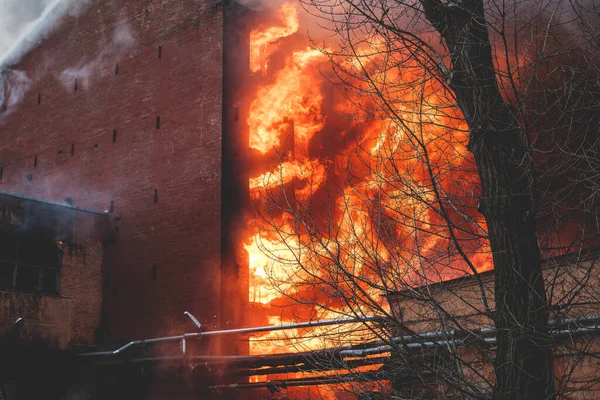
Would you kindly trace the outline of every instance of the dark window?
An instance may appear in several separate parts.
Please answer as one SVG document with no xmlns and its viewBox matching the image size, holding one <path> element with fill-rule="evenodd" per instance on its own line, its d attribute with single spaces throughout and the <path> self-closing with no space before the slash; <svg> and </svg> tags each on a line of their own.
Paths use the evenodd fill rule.
<svg viewBox="0 0 600 400">
<path fill-rule="evenodd" d="M 155 263 L 152 267 L 152 279 L 155 280 L 157 276 L 157 266 Z"/>
<path fill-rule="evenodd" d="M 37 99 L 37 103 L 38 105 L 41 104 L 41 93 L 38 93 Z"/>
<path fill-rule="evenodd" d="M 40 269 L 36 267 L 24 265 L 17 266 L 15 289 L 18 289 L 28 291 L 37 291 L 39 285 Z"/>
<path fill-rule="evenodd" d="M 38 158 L 37 154 L 35 157 L 34 155 L 34 168 L 37 167 Z"/>
<path fill-rule="evenodd" d="M 114 128 L 113 133 L 112 139 L 113 143 L 116 143 L 117 139 L 117 130 L 115 129 Z"/>
<path fill-rule="evenodd" d="M 71 155 L 72 157 L 75 153 L 75 147 L 74 142 L 71 146 Z"/>
<path fill-rule="evenodd" d="M 58 293 L 58 280 L 59 278 L 58 269 L 48 268 L 44 268 L 42 271 L 42 291 L 48 293 Z"/>
<path fill-rule="evenodd" d="M 53 294 L 59 294 L 60 262 L 61 249 L 58 244 L 41 236 L 29 235 L 20 236 L 13 232 L 0 232 L 0 288 L 21 290 L 31 292 L 39 292 Z"/>
<path fill-rule="evenodd" d="M 12 288 L 14 284 L 14 264 L 0 262 L 0 288 Z"/>
<path fill-rule="evenodd" d="M 115 68 L 115 75 L 118 75 L 119 73 L 119 65 L 120 64 L 116 63 Z"/>
<path fill-rule="evenodd" d="M 156 129 L 160 129 L 160 125 L 161 121 L 160 120 L 160 116 L 157 116 L 156 119 Z"/>
<path fill-rule="evenodd" d="M 160 59 L 162 56 L 162 46 L 158 46 L 158 58 Z"/>
<path fill-rule="evenodd" d="M 78 81 L 76 78 L 74 81 L 74 91 L 77 91 L 78 89 Z"/>
</svg>

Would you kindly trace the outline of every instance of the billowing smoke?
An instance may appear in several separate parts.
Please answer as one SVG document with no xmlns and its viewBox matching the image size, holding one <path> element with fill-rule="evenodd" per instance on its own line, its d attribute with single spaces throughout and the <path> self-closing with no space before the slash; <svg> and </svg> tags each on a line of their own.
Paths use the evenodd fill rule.
<svg viewBox="0 0 600 400">
<path fill-rule="evenodd" d="M 52 0 L 5 0 L 1 3 L 0 20 L 0 57 L 2 57 L 6 52 L 28 28 L 43 12 L 46 7 L 50 4 Z"/>
<path fill-rule="evenodd" d="M 76 17 L 82 15 L 88 8 L 91 0 L 7 0 L 1 11 L 0 20 L 0 117 L 5 116 L 13 112 L 33 83 L 40 76 L 28 76 L 26 72 L 15 68 L 27 53 L 33 49 L 49 36 L 60 24 L 63 18 L 67 16 Z M 79 63 L 63 70 L 57 77 L 65 87 L 72 88 L 75 79 L 82 88 L 90 87 L 92 75 L 109 64 L 116 62 L 136 44 L 131 26 L 127 24 L 119 24 L 115 29 L 110 39 L 102 41 L 98 44 L 100 50 L 93 59 L 82 59 Z M 50 66 L 46 65 L 44 70 L 36 72 L 44 74 Z"/>
<path fill-rule="evenodd" d="M 62 84 L 67 88 L 73 87 L 73 83 L 76 79 L 84 88 L 90 86 L 90 80 L 93 76 L 94 72 L 109 64 L 117 62 L 121 57 L 135 45 L 135 41 L 131 26 L 127 24 L 117 26 L 109 43 L 101 43 L 101 52 L 92 60 L 81 64 L 77 66 L 68 68 L 62 71 L 59 77 Z"/>
<path fill-rule="evenodd" d="M 24 72 L 13 68 L 28 53 L 52 33 L 64 16 L 80 16 L 87 8 L 91 0 L 6 0 L 1 4 L 0 17 L 0 113 L 9 113 L 15 108 L 31 85 L 32 79 Z"/>
<path fill-rule="evenodd" d="M 86 10 L 90 0 L 7 0 L 6 10 L 2 10 L 2 16 L 0 20 L 0 39 L 4 46 L 0 45 L 0 52 L 4 53 L 0 57 L 0 69 L 9 67 L 19 62 L 23 56 L 47 37 L 58 25 L 63 16 L 77 16 Z M 28 19 L 41 10 L 40 14 L 32 20 Z M 4 24 L 10 19 L 10 23 Z"/>
<path fill-rule="evenodd" d="M 13 111 L 16 106 L 20 103 L 24 96 L 31 86 L 32 82 L 31 80 L 24 71 L 9 69 L 0 74 L 0 113 L 9 113 Z"/>
</svg>

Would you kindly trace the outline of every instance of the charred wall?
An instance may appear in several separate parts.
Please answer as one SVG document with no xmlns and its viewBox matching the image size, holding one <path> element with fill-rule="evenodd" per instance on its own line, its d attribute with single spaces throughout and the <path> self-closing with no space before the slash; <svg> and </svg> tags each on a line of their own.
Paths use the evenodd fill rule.
<svg viewBox="0 0 600 400">
<path fill-rule="evenodd" d="M 67 348 L 73 346 L 88 346 L 94 344 L 101 319 L 102 301 L 102 287 L 103 241 L 106 230 L 106 215 L 99 214 L 22 198 L 1 193 L 0 201 L 0 338 L 12 331 L 18 318 L 22 318 L 24 323 L 18 332 L 23 341 L 40 340 L 52 347 Z"/>
</svg>

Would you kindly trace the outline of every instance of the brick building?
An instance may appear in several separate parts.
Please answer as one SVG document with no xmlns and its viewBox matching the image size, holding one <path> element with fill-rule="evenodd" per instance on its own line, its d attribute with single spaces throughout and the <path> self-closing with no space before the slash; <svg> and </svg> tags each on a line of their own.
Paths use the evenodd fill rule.
<svg viewBox="0 0 600 400">
<path fill-rule="evenodd" d="M 413 345 L 414 353 L 397 355 L 399 362 L 411 366 L 409 376 L 416 381 L 407 378 L 399 386 L 425 398 L 452 394 L 453 386 L 442 384 L 444 375 L 457 370 L 474 387 L 486 387 L 483 381 L 494 382 L 492 361 L 495 354 L 495 332 L 491 314 L 486 311 L 482 299 L 486 299 L 490 310 L 494 310 L 494 271 L 480 273 L 478 279 L 473 275 L 394 293 L 389 296 L 390 305 L 402 319 L 403 325 L 413 336 L 428 344 Z M 560 399 L 596 399 L 600 397 L 600 383 L 598 379 L 598 355 L 600 351 L 600 316 L 598 302 L 599 297 L 600 253 L 597 249 L 546 259 L 543 268 L 543 273 L 549 305 L 550 333 L 553 339 L 554 369 L 556 388 Z M 452 365 L 448 364 L 448 348 L 452 353 Z"/>
<path fill-rule="evenodd" d="M 65 348 L 76 346 L 89 346 L 94 344 L 102 310 L 102 277 L 103 243 L 106 231 L 106 213 L 48 202 L 0 192 L 0 334 L 4 335 L 15 328 L 15 322 L 20 319 L 24 322 L 19 334 L 25 339 L 42 339 L 56 347 Z"/>
<path fill-rule="evenodd" d="M 83 14 L 64 17 L 58 27 L 15 65 L 5 66 L 5 104 L 0 106 L 0 190 L 106 212 L 107 236 L 103 258 L 104 304 L 97 345 L 194 330 L 184 311 L 191 312 L 208 328 L 242 325 L 241 316 L 247 296 L 247 277 L 235 238 L 241 205 L 247 197 L 247 177 L 242 174 L 244 134 L 237 126 L 236 91 L 240 89 L 249 59 L 243 37 L 242 7 L 222 1 L 131 0 L 110 2 L 92 2 Z M 17 71 L 31 80 L 17 105 L 10 101 L 10 76 Z M 95 316 L 75 310 L 73 318 L 91 321 Z M 225 348 L 226 353 L 244 350 Z M 224 54 L 224 47 L 233 48 Z"/>
</svg>

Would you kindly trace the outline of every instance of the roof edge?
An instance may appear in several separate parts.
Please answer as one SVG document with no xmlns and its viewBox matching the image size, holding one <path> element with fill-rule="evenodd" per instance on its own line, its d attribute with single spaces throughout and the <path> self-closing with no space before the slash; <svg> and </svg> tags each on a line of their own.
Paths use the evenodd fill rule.
<svg viewBox="0 0 600 400">
<path fill-rule="evenodd" d="M 108 211 L 101 211 L 83 207 L 74 206 L 66 203 L 62 203 L 49 200 L 46 200 L 22 194 L 14 193 L 3 190 L 0 189 L 0 195 L 3 195 L 30 201 L 38 202 L 55 206 L 71 209 L 77 211 L 85 212 L 104 216 L 108 215 Z"/>
</svg>

